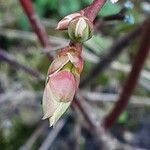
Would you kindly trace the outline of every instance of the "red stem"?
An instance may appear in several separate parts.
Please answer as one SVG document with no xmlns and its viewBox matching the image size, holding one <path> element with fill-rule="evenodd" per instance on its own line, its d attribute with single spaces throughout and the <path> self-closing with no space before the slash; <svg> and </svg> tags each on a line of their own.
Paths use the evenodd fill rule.
<svg viewBox="0 0 150 150">
<path fill-rule="evenodd" d="M 105 4 L 106 0 L 92 0 L 94 1 L 90 4 L 92 5 L 90 5 L 84 9 L 84 14 L 89 20 L 93 21 L 95 18 L 97 14 L 101 7 Z"/>
<path fill-rule="evenodd" d="M 37 35 L 38 38 L 42 46 L 45 48 L 49 46 L 49 42 L 48 37 L 45 30 L 42 25 L 38 17 L 34 11 L 31 0 L 20 0 L 21 5 L 24 10 L 24 11 L 26 14 L 31 24 L 32 28 Z"/>
<path fill-rule="evenodd" d="M 133 63 L 132 68 L 132 69 L 124 86 L 121 94 L 120 95 L 119 99 L 116 104 L 112 111 L 111 112 L 104 120 L 103 124 L 105 128 L 110 128 L 115 122 L 121 113 L 125 108 L 129 100 L 132 93 L 135 88 L 137 82 L 141 71 L 147 56 L 150 49 L 150 37 L 149 39 L 150 31 L 150 20 L 148 20 L 144 25 L 145 27 L 143 32 L 143 36 L 142 37 L 140 46 L 136 56 Z"/>
</svg>

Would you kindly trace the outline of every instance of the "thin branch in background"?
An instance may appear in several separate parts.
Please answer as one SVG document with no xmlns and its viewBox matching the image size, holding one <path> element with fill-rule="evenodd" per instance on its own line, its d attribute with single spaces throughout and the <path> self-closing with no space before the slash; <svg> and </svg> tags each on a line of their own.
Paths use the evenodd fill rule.
<svg viewBox="0 0 150 150">
<path fill-rule="evenodd" d="M 19 40 L 18 39 L 29 41 L 33 43 L 36 43 L 37 40 L 36 39 L 37 36 L 32 32 L 26 31 L 17 30 L 5 28 L 1 29 L 0 30 L 0 35 L 7 37 L 9 39 L 15 39 Z M 42 50 L 42 54 L 43 53 L 45 54 L 50 52 L 51 51 L 57 50 L 61 48 L 66 46 L 69 42 L 69 40 L 59 37 L 53 36 L 48 36 L 48 37 L 51 41 L 51 49 L 47 48 L 43 48 Z"/>
<path fill-rule="evenodd" d="M 102 23 L 103 25 L 103 21 L 113 21 L 118 20 L 119 21 L 120 20 L 121 21 L 125 19 L 125 13 L 126 13 L 128 9 L 124 6 L 118 13 L 106 16 L 102 17 L 102 19 L 97 21 L 96 24 L 96 29 L 98 29 L 101 25 Z"/>
<path fill-rule="evenodd" d="M 147 91 L 150 91 L 150 72 L 148 70 L 144 69 L 143 69 L 141 73 L 140 79 L 139 81 L 139 85 Z M 124 72 L 126 74 L 130 71 L 131 67 L 131 65 L 127 64 L 120 63 L 120 62 L 116 60 L 117 61 L 115 61 L 110 65 L 110 69 L 115 71 Z M 85 49 L 82 53 L 84 59 L 86 59 L 95 65 L 99 62 L 99 56 L 96 55 L 86 50 Z"/>
<path fill-rule="evenodd" d="M 125 18 L 125 13 L 126 13 L 128 9 L 124 6 L 118 13 L 111 15 L 105 16 L 101 19 L 104 21 L 109 21 L 120 20 L 124 20 Z"/>
<path fill-rule="evenodd" d="M 12 15 L 8 20 L 1 22 L 0 23 L 0 28 L 5 27 L 3 26 L 7 26 L 15 22 L 16 20 L 16 18 L 12 18 Z"/>
<path fill-rule="evenodd" d="M 117 14 L 106 16 L 101 19 L 104 21 L 109 21 L 120 20 L 124 20 L 125 16 L 124 14 L 119 14 L 121 13 Z"/>
<path fill-rule="evenodd" d="M 59 133 L 66 123 L 66 120 L 61 120 L 57 122 L 59 123 L 55 124 L 57 125 L 53 127 L 53 131 L 52 129 L 46 138 L 43 142 L 39 149 L 40 150 L 49 150 L 52 144 L 58 135 Z"/>
<path fill-rule="evenodd" d="M 115 106 L 108 116 L 106 116 L 104 120 L 103 125 L 106 128 L 110 128 L 114 123 L 117 119 L 121 113 L 125 108 L 130 98 L 130 97 L 134 90 L 139 77 L 141 71 L 145 61 L 148 55 L 148 53 L 150 49 L 150 37 L 149 39 L 150 31 L 150 19 L 148 18 L 144 25 L 144 29 L 140 46 L 136 56 L 133 63 L 131 71 L 123 88 L 119 98 Z"/>
<path fill-rule="evenodd" d="M 79 112 L 76 108 L 75 111 L 75 116 L 79 116 L 74 118 L 75 120 L 73 132 L 72 135 L 73 133 L 73 146 L 74 146 L 73 150 L 79 150 L 80 148 L 81 134 L 82 125 L 81 122 L 81 118 L 82 116 L 80 114 L 80 110 Z"/>
<path fill-rule="evenodd" d="M 111 102 L 115 103 L 117 102 L 117 98 L 119 94 L 103 93 L 97 92 L 93 92 L 92 90 L 92 92 L 84 90 L 80 92 L 82 93 L 82 94 L 86 100 L 89 100 L 87 101 L 94 103 L 92 102 L 96 103 L 101 102 L 99 103 L 104 102 L 104 103 Z M 145 106 L 150 106 L 150 99 L 149 97 L 137 96 L 133 96 L 132 95 L 131 100 L 129 103 L 132 105 Z"/>
<path fill-rule="evenodd" d="M 13 66 L 16 68 L 17 68 L 26 72 L 27 73 L 40 80 L 43 81 L 45 78 L 41 73 L 35 70 L 28 67 L 27 66 L 20 63 L 16 61 L 14 57 L 9 54 L 4 50 L 0 49 L 0 60 L 4 61 Z"/>
<path fill-rule="evenodd" d="M 80 111 L 83 115 L 85 119 L 88 123 L 91 129 L 93 129 L 93 131 L 97 129 L 95 128 L 97 128 L 95 122 L 94 124 L 94 120 L 90 117 L 88 110 L 85 108 L 83 103 L 84 99 L 80 96 L 78 95 L 80 94 L 76 95 L 75 99 L 74 97 L 73 105 L 78 106 L 78 107 Z"/>
<path fill-rule="evenodd" d="M 34 144 L 37 140 L 42 134 L 44 130 L 45 130 L 47 125 L 46 122 L 42 122 L 33 132 L 32 134 L 28 139 L 26 143 L 22 146 L 21 146 L 19 150 L 31 150 Z"/>
<path fill-rule="evenodd" d="M 45 48 L 50 46 L 49 43 L 48 37 L 45 30 L 38 17 L 34 11 L 31 0 L 20 0 L 20 3 L 26 14 L 29 20 L 33 30 L 37 35 L 38 38 L 42 46 Z"/>
<path fill-rule="evenodd" d="M 23 89 L 17 90 L 17 95 L 16 93 L 16 89 L 13 89 L 10 85 L 8 89 L 7 87 L 7 92 L 0 94 L 0 105 L 3 106 L 1 105 L 6 105 L 8 102 L 11 106 L 12 105 L 15 107 L 20 104 L 26 102 L 28 102 L 29 99 L 32 104 L 33 100 L 38 99 L 40 97 L 42 97 L 42 92 L 38 91 L 40 92 L 36 92 L 36 93 L 30 90 L 27 90 Z M 23 100 L 27 99 L 26 100 L 26 101 Z M 30 100 L 31 98 L 32 100 L 32 101 Z M 38 103 L 37 104 L 38 106 Z"/>
<path fill-rule="evenodd" d="M 126 47 L 140 34 L 143 28 L 142 29 L 143 24 L 141 25 L 140 25 L 133 31 L 129 33 L 128 32 L 126 36 L 120 38 L 116 44 L 114 44 L 110 49 L 109 47 L 108 53 L 101 58 L 96 66 L 93 68 L 92 69 L 86 77 L 85 75 L 85 79 L 84 77 L 82 81 L 81 79 L 80 88 L 83 88 L 85 86 L 92 80 L 96 77 L 107 67 L 108 67 L 113 60 L 117 58 L 120 53 L 121 55 L 121 53 L 124 49 Z"/>
<path fill-rule="evenodd" d="M 97 126 L 94 120 L 90 115 L 88 111 L 84 106 L 83 104 L 84 98 L 81 97 L 81 95 L 76 97 L 79 98 L 75 100 L 77 101 L 74 101 L 74 105 L 78 105 L 78 107 L 82 113 L 87 122 L 90 126 L 90 129 L 93 129 L 89 131 L 96 136 L 101 148 L 99 149 L 108 149 L 106 150 L 114 149 L 131 150 L 135 149 L 138 150 L 144 150 L 144 149 L 136 147 L 133 148 L 133 147 L 127 144 L 121 143 L 116 139 L 109 134 L 109 133 L 105 131 L 105 130 L 101 125 L 99 128 L 98 124 Z"/>
</svg>

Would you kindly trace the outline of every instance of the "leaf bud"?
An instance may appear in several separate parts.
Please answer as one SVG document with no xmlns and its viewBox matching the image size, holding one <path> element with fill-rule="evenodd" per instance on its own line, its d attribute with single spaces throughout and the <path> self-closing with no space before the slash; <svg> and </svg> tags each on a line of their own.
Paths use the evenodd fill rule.
<svg viewBox="0 0 150 150">
<path fill-rule="evenodd" d="M 84 42 L 88 40 L 92 37 L 93 33 L 93 26 L 91 22 L 87 18 L 82 16 L 83 17 L 77 17 L 70 22 L 68 27 L 68 31 L 69 37 L 70 37 L 72 41 L 77 42 L 83 43 Z"/>
</svg>

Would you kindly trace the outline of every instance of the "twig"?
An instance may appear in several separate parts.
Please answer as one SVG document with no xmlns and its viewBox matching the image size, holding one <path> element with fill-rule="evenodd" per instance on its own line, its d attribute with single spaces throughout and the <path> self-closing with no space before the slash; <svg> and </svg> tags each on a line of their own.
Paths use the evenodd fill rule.
<svg viewBox="0 0 150 150">
<path fill-rule="evenodd" d="M 31 150 L 33 146 L 33 145 L 41 135 L 46 128 L 47 125 L 46 122 L 41 123 L 35 130 L 34 130 L 32 134 L 28 139 L 26 143 L 22 146 L 21 146 L 19 150 Z"/>
<path fill-rule="evenodd" d="M 0 35 L 5 36 L 8 38 L 15 39 L 13 38 L 18 39 L 20 39 L 29 41 L 34 42 L 36 41 L 36 35 L 32 32 L 18 30 L 5 28 L 0 28 Z M 63 44 L 67 45 L 69 42 L 69 40 L 59 37 L 53 36 L 48 36 L 49 39 L 51 39 L 51 43 L 52 47 L 54 45 L 65 45 Z M 49 51 L 50 53 L 50 48 Z"/>
<path fill-rule="evenodd" d="M 32 28 L 37 35 L 38 38 L 40 42 L 43 47 L 48 47 L 50 46 L 49 43 L 48 37 L 45 30 L 40 21 L 38 17 L 34 11 L 34 9 L 33 9 L 31 0 L 20 0 L 20 3 L 26 14 L 31 24 Z"/>
<path fill-rule="evenodd" d="M 58 121 L 58 122 L 51 132 L 49 133 L 47 137 L 42 144 L 39 149 L 40 150 L 46 150 L 50 149 L 51 146 L 54 141 L 59 133 L 61 129 L 62 129 L 66 122 L 66 120 L 62 120 Z"/>
<path fill-rule="evenodd" d="M 144 88 L 145 90 L 150 91 L 150 81 L 146 80 L 141 80 L 140 78 L 139 82 L 140 86 Z"/>
<path fill-rule="evenodd" d="M 32 32 L 18 30 L 3 28 L 2 30 L 0 27 L 0 35 L 4 36 L 11 39 L 15 39 L 13 38 L 20 40 L 20 39 L 29 41 L 35 43 L 36 41 L 36 35 Z M 63 48 L 61 47 L 65 47 L 67 44 L 68 46 L 69 40 L 59 37 L 52 36 L 48 36 L 49 39 L 51 39 L 51 49 L 48 47 L 42 49 L 42 53 L 46 54 L 50 52 L 51 52 L 51 55 L 53 55 L 52 51 L 53 51 Z"/>
<path fill-rule="evenodd" d="M 1 105 L 6 105 L 6 103 L 12 103 L 13 106 L 17 105 L 21 103 L 24 103 L 25 98 L 27 103 L 28 101 L 29 100 L 32 104 L 33 100 L 40 98 L 38 97 L 42 97 L 42 92 L 39 91 L 39 92 L 34 93 L 33 91 L 29 90 L 22 89 L 18 90 L 17 91 L 17 96 L 15 96 L 16 94 L 16 90 L 14 89 L 10 86 L 10 90 L 9 88 L 6 90 L 8 91 L 2 94 L 0 94 L 0 105 L 3 106 Z M 31 98 L 32 100 L 32 101 L 30 100 Z"/>
<path fill-rule="evenodd" d="M 124 14 L 119 14 L 121 13 L 117 14 L 106 16 L 101 19 L 104 21 L 111 21 L 118 20 L 122 20 L 126 17 L 125 16 Z"/>
<path fill-rule="evenodd" d="M 139 25 L 135 30 L 130 33 L 129 33 L 125 36 L 119 39 L 117 43 L 113 45 L 105 56 L 100 59 L 98 64 L 92 69 L 88 75 L 84 78 L 83 79 L 80 84 L 80 88 L 82 88 L 87 85 L 90 81 L 96 77 L 109 65 L 110 65 L 111 62 L 118 57 L 118 55 L 122 52 L 124 48 L 128 46 L 132 41 L 134 39 L 140 34 L 143 28 L 142 29 L 143 24 L 141 25 Z"/>
<path fill-rule="evenodd" d="M 85 105 L 83 103 L 84 99 L 80 96 L 79 98 L 79 94 L 77 97 L 77 94 L 73 102 L 73 105 L 78 106 L 78 107 L 80 111 L 83 115 L 85 119 L 88 123 L 91 129 L 94 129 L 92 130 L 96 129 L 96 124 L 95 124 L 93 119 L 90 117 L 89 113 L 85 108 L 83 105 Z"/>
<path fill-rule="evenodd" d="M 86 99 L 90 101 L 91 102 L 117 102 L 117 100 L 118 94 L 103 93 L 95 92 L 85 91 L 81 91 L 82 94 L 85 98 Z M 150 99 L 149 97 L 133 96 L 132 95 L 131 100 L 129 103 L 131 104 L 143 106 L 150 106 Z"/>
<path fill-rule="evenodd" d="M 124 72 L 124 73 L 128 73 L 130 71 L 131 67 L 131 66 L 130 64 L 126 64 L 120 63 L 120 62 L 116 60 L 116 61 L 113 62 L 110 67 L 111 67 L 112 70 Z M 82 54 L 83 54 L 83 58 L 86 59 L 92 63 L 94 63 L 94 65 L 98 63 L 99 61 L 99 56 L 96 55 L 90 52 L 89 52 L 85 49 Z M 141 73 L 141 78 L 145 80 L 150 81 L 150 72 L 145 69 L 143 69 Z"/>
<path fill-rule="evenodd" d="M 1 49 L 0 50 L 0 60 L 4 61 L 13 66 L 16 68 L 20 68 L 19 69 L 24 71 L 31 75 L 40 80 L 44 80 L 45 78 L 41 73 L 26 66 L 16 61 L 14 57 L 9 54 L 5 51 Z"/>
<path fill-rule="evenodd" d="M 116 61 L 117 62 L 112 63 L 112 67 L 111 65 L 112 69 L 119 71 L 121 71 L 127 73 L 131 70 L 131 66 L 128 64 L 126 64 L 120 63 Z M 141 77 L 146 80 L 150 81 L 150 72 L 146 70 L 143 69 L 141 73 Z"/>
<path fill-rule="evenodd" d="M 82 117 L 80 114 L 80 112 L 77 108 L 77 106 L 74 111 L 74 116 L 78 116 L 79 117 L 74 117 L 74 122 L 75 120 L 74 126 L 73 133 L 72 131 L 73 141 L 73 150 L 79 150 L 80 148 L 81 133 L 82 123 L 81 125 Z"/>
<path fill-rule="evenodd" d="M 9 25 L 15 22 L 16 20 L 16 18 L 13 18 L 12 15 L 9 19 L 3 22 L 0 21 L 0 27 L 8 26 Z"/>
<path fill-rule="evenodd" d="M 34 42 L 35 42 L 36 38 L 35 39 L 36 35 L 31 32 L 16 30 L 4 28 L 1 30 L 0 31 L 0 35 L 7 36 L 9 38 L 14 38 L 12 39 L 16 38 L 19 39 L 28 40 Z M 64 47 L 69 43 L 69 40 L 68 40 L 61 38 L 53 36 L 49 36 L 50 40 L 51 38 L 51 43 L 52 47 L 54 45 L 51 50 L 51 51 Z M 114 62 L 111 67 L 113 68 L 111 69 L 120 70 L 118 71 L 128 72 L 130 70 L 130 66 L 128 65 L 122 64 L 118 62 Z M 84 59 L 87 59 L 93 62 L 93 63 L 97 63 L 99 59 L 99 57 L 95 55 L 88 53 L 88 51 L 83 51 L 83 55 Z M 143 72 L 142 70 L 141 77 L 146 79 L 149 80 L 150 80 L 150 73 L 144 70 Z M 50 52 L 49 48 L 47 51 L 47 49 L 43 49 L 43 52 L 46 53 Z M 56 45 L 61 45 L 59 46 L 55 46 Z M 150 88 L 146 88 L 149 89 L 150 89 Z"/>
<path fill-rule="evenodd" d="M 118 140 L 113 137 L 107 132 L 106 132 L 102 126 L 97 126 L 95 122 L 92 118 L 89 113 L 86 109 L 83 104 L 84 99 L 81 96 L 76 98 L 78 98 L 78 100 L 74 101 L 74 104 L 80 106 L 77 108 L 79 108 L 85 118 L 87 122 L 91 127 L 90 129 L 93 129 L 89 131 L 91 132 L 91 133 L 97 136 L 99 143 L 101 147 L 101 149 L 114 150 L 118 149 L 127 150 L 134 150 L 132 149 L 141 150 L 146 150 L 141 148 L 135 147 L 133 149 L 133 147 L 127 144 L 120 143 Z"/>
<path fill-rule="evenodd" d="M 94 1 L 90 4 L 92 5 L 90 5 L 83 10 L 84 11 L 84 15 L 89 19 L 92 21 L 94 20 L 97 14 L 101 7 L 105 4 L 106 0 L 92 0 Z"/>
<path fill-rule="evenodd" d="M 104 21 L 109 21 L 120 20 L 124 20 L 125 18 L 125 13 L 127 10 L 124 6 L 120 11 L 120 12 L 115 14 L 106 16 L 101 19 Z"/>
<path fill-rule="evenodd" d="M 146 70 L 143 69 L 141 72 L 140 77 L 138 83 L 141 87 L 148 91 L 150 91 L 150 72 Z M 122 64 L 118 62 L 113 62 L 115 63 L 112 63 L 111 67 L 113 70 L 120 71 L 127 73 L 130 71 L 131 67 L 129 64 Z"/>
<path fill-rule="evenodd" d="M 139 85 L 143 88 L 148 91 L 150 91 L 150 72 L 144 69 L 143 70 L 141 73 L 141 75 L 139 81 Z M 123 64 L 118 61 L 114 61 L 111 65 L 112 66 L 110 66 L 112 70 L 119 71 L 126 73 L 128 73 L 130 71 L 131 67 L 129 64 Z M 85 50 L 81 53 L 83 54 L 83 58 L 88 60 L 95 65 L 97 65 L 97 64 L 99 61 L 99 57 L 96 55 L 86 50 Z"/>
<path fill-rule="evenodd" d="M 140 46 L 136 56 L 133 63 L 132 68 L 132 69 L 125 84 L 118 100 L 115 106 L 111 112 L 104 120 L 103 124 L 105 128 L 108 128 L 112 126 L 117 119 L 121 112 L 123 111 L 127 104 L 133 91 L 135 87 L 141 71 L 147 56 L 150 49 L 150 38 L 148 38 L 150 34 L 150 21 L 149 19 L 145 22 L 144 27 L 144 29 Z"/>
</svg>

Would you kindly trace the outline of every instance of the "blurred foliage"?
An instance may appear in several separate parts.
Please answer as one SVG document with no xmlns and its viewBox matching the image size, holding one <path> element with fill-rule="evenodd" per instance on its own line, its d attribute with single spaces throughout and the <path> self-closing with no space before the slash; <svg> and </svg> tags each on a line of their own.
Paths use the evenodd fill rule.
<svg viewBox="0 0 150 150">
<path fill-rule="evenodd" d="M 0 133 L 3 133 L 1 134 L 0 135 L 4 138 L 0 138 L 1 140 L 0 144 L 0 148 L 4 150 L 14 150 L 19 148 L 20 146 L 20 145 L 24 144 L 24 141 L 26 141 L 28 136 L 29 136 L 31 132 L 35 127 L 33 126 L 29 128 L 29 127 L 24 125 L 20 120 L 20 118 L 16 117 L 14 117 L 11 121 L 11 128 L 5 129 L 7 128 L 2 129 L 1 127 Z M 9 123 L 7 122 L 6 122 L 7 125 Z M 5 124 L 5 123 L 4 121 L 3 124 Z"/>
<path fill-rule="evenodd" d="M 125 124 L 127 121 L 128 117 L 128 113 L 129 112 L 125 111 L 121 113 L 119 117 L 117 122 L 121 124 Z"/>
<path fill-rule="evenodd" d="M 98 15 L 101 16 L 105 16 L 114 14 L 119 13 L 120 9 L 121 11 L 121 7 L 118 3 L 114 4 L 113 4 L 108 0 L 107 1 L 101 10 Z"/>
</svg>

